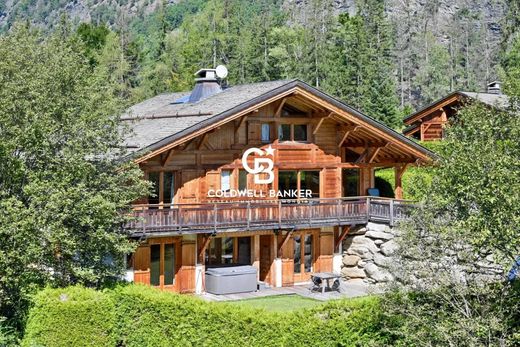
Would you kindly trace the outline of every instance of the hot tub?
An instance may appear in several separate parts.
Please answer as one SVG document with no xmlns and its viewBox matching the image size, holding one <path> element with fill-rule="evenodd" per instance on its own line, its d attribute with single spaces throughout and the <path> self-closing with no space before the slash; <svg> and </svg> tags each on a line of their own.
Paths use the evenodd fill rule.
<svg viewBox="0 0 520 347">
<path fill-rule="evenodd" d="M 254 266 L 247 265 L 241 266 L 214 267 L 206 269 L 205 276 L 205 282 L 206 292 L 214 294 L 228 294 L 257 291 L 257 270 Z"/>
</svg>

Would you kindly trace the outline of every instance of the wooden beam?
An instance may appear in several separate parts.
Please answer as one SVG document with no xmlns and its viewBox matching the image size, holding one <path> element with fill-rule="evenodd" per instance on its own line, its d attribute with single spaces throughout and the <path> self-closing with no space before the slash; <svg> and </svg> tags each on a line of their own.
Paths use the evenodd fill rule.
<svg viewBox="0 0 520 347">
<path fill-rule="evenodd" d="M 281 258 L 282 250 L 285 245 L 290 238 L 293 232 L 294 231 L 288 231 L 287 233 L 280 244 L 279 243 L 278 250 L 278 258 Z"/>
<path fill-rule="evenodd" d="M 338 148 L 342 147 L 343 143 L 344 143 L 351 132 L 355 132 L 361 126 L 357 125 L 353 125 L 355 126 L 344 126 L 340 128 L 346 131 L 345 132 L 345 133 L 338 145 Z M 331 112 L 331 116 L 333 113 L 334 112 Z"/>
<path fill-rule="evenodd" d="M 395 180 L 395 189 L 394 194 L 396 199 L 403 199 L 403 198 L 402 177 L 408 165 L 409 164 L 405 164 L 401 166 L 396 166 L 394 170 Z"/>
<path fill-rule="evenodd" d="M 375 158 L 376 158 L 379 153 L 379 151 L 384 147 L 376 147 L 378 148 L 374 148 L 373 152 L 371 154 L 368 159 L 367 163 L 372 163 Z"/>
<path fill-rule="evenodd" d="M 343 241 L 347 235 L 351 228 L 351 226 L 345 226 L 341 229 L 343 229 L 335 240 L 334 246 L 334 250 L 337 251 L 339 246 Z"/>
<path fill-rule="evenodd" d="M 365 160 L 369 153 L 371 147 L 366 146 L 365 149 L 360 156 L 355 162 L 356 163 L 361 163 L 365 162 Z"/>
<path fill-rule="evenodd" d="M 174 149 L 170 149 L 171 150 L 167 150 L 169 151 L 165 153 L 164 157 L 161 161 L 161 165 L 163 168 L 173 154 L 174 153 Z"/>
<path fill-rule="evenodd" d="M 198 256 L 199 262 L 199 263 L 203 263 L 204 255 L 205 252 L 208 246 L 211 241 L 211 237 L 209 234 L 205 236 L 202 236 L 202 242 L 199 246 Z"/>
<path fill-rule="evenodd" d="M 247 120 L 248 116 L 245 116 L 240 119 L 238 124 L 236 128 L 235 129 L 235 133 L 237 132 L 239 128 L 243 125 L 246 120 Z"/>
<path fill-rule="evenodd" d="M 282 100 L 281 100 L 279 105 L 278 106 L 274 115 L 276 116 L 274 117 L 280 117 L 281 115 L 281 111 L 286 101 L 286 98 L 282 98 Z"/>
<path fill-rule="evenodd" d="M 317 135 L 316 134 L 325 120 L 326 119 L 331 117 L 334 112 L 330 112 L 328 116 L 324 117 L 322 117 L 314 129 L 312 133 L 313 135 Z"/>
<path fill-rule="evenodd" d="M 208 136 L 209 132 L 206 132 L 202 137 L 197 146 L 197 150 L 200 150 L 202 147 Z"/>
</svg>

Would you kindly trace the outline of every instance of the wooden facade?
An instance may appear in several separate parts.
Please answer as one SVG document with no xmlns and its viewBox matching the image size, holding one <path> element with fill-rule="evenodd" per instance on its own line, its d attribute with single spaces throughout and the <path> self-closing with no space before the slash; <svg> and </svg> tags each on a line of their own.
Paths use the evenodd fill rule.
<svg viewBox="0 0 520 347">
<path fill-rule="evenodd" d="M 374 187 L 374 168 L 393 167 L 396 173 L 396 199 L 402 198 L 401 176 L 408 166 L 430 161 L 428 154 L 400 141 L 390 130 L 386 132 L 355 117 L 351 113 L 303 89 L 295 88 L 272 97 L 183 137 L 136 159 L 146 176 L 155 186 L 155 195 L 136 202 L 135 212 L 139 219 L 130 226 L 135 236 L 145 240 L 132 257 L 134 281 L 156 285 L 161 288 L 181 292 L 193 292 L 204 288 L 204 268 L 213 264 L 249 264 L 257 267 L 259 280 L 274 286 L 308 281 L 311 272 L 333 270 L 333 257 L 350 226 L 379 218 L 390 224 L 405 213 L 406 202 L 367 197 L 369 188 Z M 274 181 L 268 184 L 255 184 L 254 175 L 246 172 L 242 160 L 243 151 L 253 147 L 265 150 L 272 147 Z M 214 192 L 246 191 L 254 191 L 256 196 L 220 196 Z M 296 191 L 297 195 L 289 198 L 269 195 L 274 191 Z M 259 154 L 253 154 L 247 158 L 251 166 Z M 302 191 L 312 192 L 312 196 L 302 196 Z"/>
<path fill-rule="evenodd" d="M 453 93 L 445 98 L 430 105 L 406 118 L 404 122 L 407 127 L 403 132 L 406 136 L 412 137 L 421 141 L 433 141 L 442 140 L 444 136 L 444 130 L 447 125 L 449 119 L 453 117 L 458 109 L 466 98 L 465 96 L 458 93 Z"/>
</svg>

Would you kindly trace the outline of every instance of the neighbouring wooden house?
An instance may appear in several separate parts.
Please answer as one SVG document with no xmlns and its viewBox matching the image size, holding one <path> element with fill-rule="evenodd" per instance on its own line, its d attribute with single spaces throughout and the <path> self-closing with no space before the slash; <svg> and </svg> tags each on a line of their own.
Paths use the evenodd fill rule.
<svg viewBox="0 0 520 347">
<path fill-rule="evenodd" d="M 421 141 L 431 141 L 442 140 L 444 136 L 444 130 L 447 124 L 457 113 L 459 109 L 469 102 L 476 101 L 492 107 L 505 107 L 508 103 L 508 97 L 500 92 L 500 82 L 496 81 L 488 84 L 487 92 L 472 92 L 458 91 L 451 93 L 405 118 L 404 123 L 406 127 L 403 131 L 404 135 L 414 138 Z"/>
<path fill-rule="evenodd" d="M 374 221 L 391 224 L 403 217 L 408 206 L 402 198 L 401 177 L 407 166 L 431 162 L 431 152 L 381 123 L 299 80 L 273 81 L 221 88 L 212 69 L 202 69 L 197 74 L 196 84 L 192 92 L 162 94 L 133 106 L 123 118 L 133 128 L 133 134 L 127 138 L 126 146 L 132 151 L 130 158 L 140 165 L 147 179 L 154 183 L 155 194 L 136 203 L 134 210 L 139 219 L 127 227 L 141 244 L 129 260 L 129 276 L 134 281 L 180 292 L 203 292 L 205 288 L 205 268 L 227 264 L 249 264 L 257 268 L 259 281 L 271 286 L 287 286 L 307 281 L 312 272 L 338 270 L 341 263 L 341 244 L 351 226 Z M 374 168 L 395 168 L 397 200 L 368 197 L 367 192 L 374 184 Z"/>
</svg>

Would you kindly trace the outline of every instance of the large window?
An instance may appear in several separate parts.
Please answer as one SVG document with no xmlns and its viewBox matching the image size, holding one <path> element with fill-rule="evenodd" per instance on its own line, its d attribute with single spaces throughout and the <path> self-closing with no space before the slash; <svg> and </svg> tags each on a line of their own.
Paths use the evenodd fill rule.
<svg viewBox="0 0 520 347">
<path fill-rule="evenodd" d="M 359 169 L 342 169 L 342 182 L 343 196 L 346 197 L 355 196 L 359 196 L 360 174 Z"/>
<path fill-rule="evenodd" d="M 148 204 L 171 204 L 174 202 L 175 190 L 175 172 L 148 172 L 148 180 L 153 184 L 152 192 L 148 199 Z"/>
<path fill-rule="evenodd" d="M 319 198 L 320 194 L 320 171 L 300 171 L 300 190 L 310 191 L 312 195 L 311 198 Z"/>
<path fill-rule="evenodd" d="M 206 250 L 205 260 L 207 265 L 213 265 L 236 264 L 246 265 L 251 264 L 251 237 L 220 237 L 218 238 L 213 238 L 208 246 Z"/>
<path fill-rule="evenodd" d="M 278 188 L 284 199 L 311 198 L 320 198 L 320 171 L 279 171 L 278 176 Z M 296 196 L 292 195 L 291 192 L 302 193 Z M 310 191 L 310 196 L 306 195 L 307 191 Z"/>
<path fill-rule="evenodd" d="M 278 137 L 279 141 L 297 141 L 304 142 L 308 141 L 308 129 L 307 124 L 280 124 L 278 128 Z"/>
</svg>

